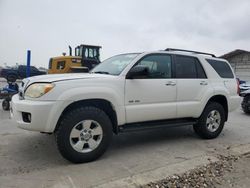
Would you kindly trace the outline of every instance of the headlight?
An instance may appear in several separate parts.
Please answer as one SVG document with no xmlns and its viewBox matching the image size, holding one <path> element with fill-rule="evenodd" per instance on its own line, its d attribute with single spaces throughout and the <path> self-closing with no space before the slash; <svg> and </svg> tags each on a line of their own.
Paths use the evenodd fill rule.
<svg viewBox="0 0 250 188">
<path fill-rule="evenodd" d="M 55 85 L 54 84 L 46 83 L 35 83 L 31 85 L 26 89 L 25 94 L 25 96 L 32 98 L 38 98 L 49 92 Z"/>
</svg>

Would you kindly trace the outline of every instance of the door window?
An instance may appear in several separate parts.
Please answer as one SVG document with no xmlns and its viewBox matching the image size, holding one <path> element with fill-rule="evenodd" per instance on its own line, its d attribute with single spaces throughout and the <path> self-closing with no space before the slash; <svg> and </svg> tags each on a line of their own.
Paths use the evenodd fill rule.
<svg viewBox="0 0 250 188">
<path fill-rule="evenodd" d="M 164 78 L 170 78 L 172 77 L 171 64 L 171 57 L 170 55 L 160 54 L 156 54 L 154 55 L 149 55 L 144 58 L 138 62 L 140 63 L 136 64 L 139 65 L 147 66 L 149 71 L 149 74 L 147 78 L 155 79 Z"/>
<path fill-rule="evenodd" d="M 187 56 L 186 56 L 179 55 L 175 56 L 175 66 L 176 78 L 183 78 L 187 79 L 200 78 L 206 78 L 206 75 L 204 70 L 202 66 L 198 60 L 196 58 Z"/>
</svg>

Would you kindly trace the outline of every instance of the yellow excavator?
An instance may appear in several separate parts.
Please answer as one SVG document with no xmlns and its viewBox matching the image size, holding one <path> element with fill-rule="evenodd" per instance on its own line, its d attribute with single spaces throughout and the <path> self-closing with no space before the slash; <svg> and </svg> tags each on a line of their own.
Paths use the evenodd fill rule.
<svg viewBox="0 0 250 188">
<path fill-rule="evenodd" d="M 67 57 L 65 52 L 64 54 L 63 52 L 63 56 L 54 57 L 49 60 L 48 74 L 72 73 L 75 72 L 88 72 L 98 64 L 100 63 L 100 52 L 101 46 L 97 46 L 91 45 L 81 44 L 75 48 L 75 54 L 73 57 L 72 52 L 72 48 L 73 47 L 69 46 L 69 54 Z"/>
</svg>

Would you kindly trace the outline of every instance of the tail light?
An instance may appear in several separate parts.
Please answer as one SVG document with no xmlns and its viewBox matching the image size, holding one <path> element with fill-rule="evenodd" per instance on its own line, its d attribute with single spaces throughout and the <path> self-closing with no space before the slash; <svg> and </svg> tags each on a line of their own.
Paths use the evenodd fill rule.
<svg viewBox="0 0 250 188">
<path fill-rule="evenodd" d="M 240 80 L 236 79 L 237 83 L 237 94 L 240 95 L 240 86 L 239 81 Z"/>
</svg>

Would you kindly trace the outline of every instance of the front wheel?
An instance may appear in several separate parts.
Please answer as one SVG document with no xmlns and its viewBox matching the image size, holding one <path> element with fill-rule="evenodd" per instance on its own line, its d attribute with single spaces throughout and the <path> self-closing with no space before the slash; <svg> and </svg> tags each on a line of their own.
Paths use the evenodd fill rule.
<svg viewBox="0 0 250 188">
<path fill-rule="evenodd" d="M 225 120 L 225 111 L 222 105 L 218 103 L 214 102 L 210 102 L 205 108 L 202 114 L 199 119 L 197 124 L 193 125 L 194 131 L 201 137 L 205 139 L 212 139 L 218 137 L 219 135 L 222 131 L 224 126 Z"/>
<path fill-rule="evenodd" d="M 100 157 L 106 150 L 111 140 L 113 134 L 111 121 L 104 111 L 98 108 L 90 106 L 91 107 L 80 107 L 73 110 L 65 114 L 61 121 L 58 129 L 56 132 L 56 139 L 58 148 L 63 157 L 68 160 L 74 163 L 78 163 L 89 162 L 94 160 Z"/>
</svg>

